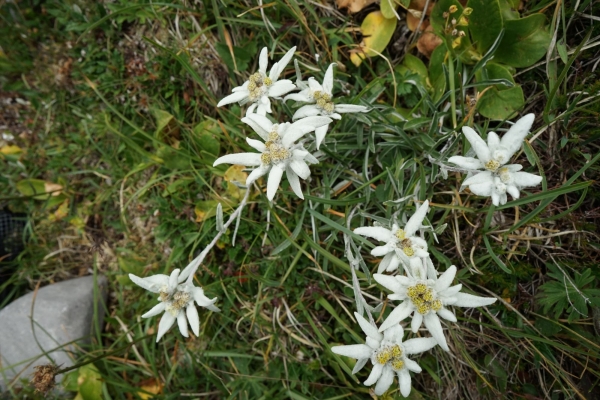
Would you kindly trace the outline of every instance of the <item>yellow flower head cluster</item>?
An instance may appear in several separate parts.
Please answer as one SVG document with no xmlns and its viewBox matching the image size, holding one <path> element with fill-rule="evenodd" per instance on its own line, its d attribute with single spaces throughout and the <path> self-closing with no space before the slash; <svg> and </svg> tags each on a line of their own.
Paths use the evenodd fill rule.
<svg viewBox="0 0 600 400">
<path fill-rule="evenodd" d="M 375 358 L 376 358 L 377 363 L 384 365 L 388 362 L 396 372 L 404 367 L 404 363 L 402 360 L 402 350 L 399 345 L 394 345 L 389 347 L 386 347 L 378 352 Z"/>
<path fill-rule="evenodd" d="M 326 93 L 324 93 L 320 91 L 316 91 L 313 93 L 313 97 L 316 101 L 317 105 L 318 106 L 322 109 L 328 113 L 332 113 L 334 110 L 334 105 L 332 101 L 332 96 Z"/>
<path fill-rule="evenodd" d="M 261 162 L 266 165 L 278 163 L 289 158 L 291 153 L 281 145 L 281 138 L 276 131 L 272 131 L 269 135 L 268 140 L 264 143 L 267 148 L 261 155 Z"/>
<path fill-rule="evenodd" d="M 437 299 L 434 299 L 433 289 L 422 283 L 419 283 L 415 285 L 408 288 L 407 293 L 408 296 L 415 306 L 418 312 L 423 315 L 427 313 L 432 310 L 437 311 L 441 309 L 442 305 L 441 301 Z"/>
<path fill-rule="evenodd" d="M 264 77 L 258 72 L 251 75 L 249 79 L 248 90 L 250 92 L 249 97 L 251 100 L 255 100 L 262 96 L 264 87 L 268 87 L 272 84 L 272 80 L 268 77 Z"/>
<path fill-rule="evenodd" d="M 167 303 L 166 310 L 172 314 L 176 316 L 182 308 L 186 307 L 189 303 L 191 299 L 191 295 L 185 291 L 178 291 L 171 295 L 167 292 L 163 290 L 164 291 L 160 291 L 159 296 L 160 300 Z"/>
<path fill-rule="evenodd" d="M 398 229 L 395 235 L 396 237 L 399 241 L 403 251 L 408 257 L 412 257 L 414 254 L 414 250 L 412 247 L 412 242 L 407 238 L 406 237 L 405 231 L 401 229 Z"/>
</svg>

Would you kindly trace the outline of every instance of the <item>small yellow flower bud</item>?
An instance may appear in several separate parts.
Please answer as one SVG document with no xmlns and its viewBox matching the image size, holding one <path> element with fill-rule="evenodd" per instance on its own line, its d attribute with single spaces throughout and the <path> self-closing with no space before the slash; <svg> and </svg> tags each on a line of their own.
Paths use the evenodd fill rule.
<svg viewBox="0 0 600 400">
<path fill-rule="evenodd" d="M 449 8 L 449 12 L 450 14 L 455 13 L 458 9 L 456 5 L 451 5 Z"/>
<path fill-rule="evenodd" d="M 469 16 L 472 13 L 473 9 L 469 7 L 466 7 L 463 11 L 463 15 L 465 16 Z"/>
</svg>

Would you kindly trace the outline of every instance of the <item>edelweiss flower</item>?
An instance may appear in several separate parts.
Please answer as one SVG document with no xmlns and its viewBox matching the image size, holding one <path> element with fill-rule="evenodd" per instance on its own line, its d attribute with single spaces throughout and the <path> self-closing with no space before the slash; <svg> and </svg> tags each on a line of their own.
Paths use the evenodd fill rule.
<svg viewBox="0 0 600 400">
<path fill-rule="evenodd" d="M 501 139 L 493 132 L 488 132 L 487 144 L 472 128 L 464 126 L 462 130 L 478 158 L 457 156 L 450 157 L 448 161 L 468 170 L 478 170 L 485 169 L 485 171 L 469 177 L 463 182 L 462 186 L 468 186 L 472 193 L 482 196 L 491 196 L 493 205 L 504 205 L 507 201 L 507 192 L 515 199 L 519 198 L 521 189 L 538 185 L 543 179 L 531 173 L 519 172 L 523 167 L 518 164 L 505 165 L 521 146 L 535 118 L 534 114 L 528 114 L 517 121 Z"/>
<path fill-rule="evenodd" d="M 294 113 L 293 120 L 310 116 L 323 115 L 336 119 L 341 119 L 340 113 L 367 112 L 368 108 L 363 106 L 346 104 L 334 104 L 332 95 L 333 83 L 333 67 L 337 64 L 331 63 L 326 71 L 322 85 L 317 82 L 314 78 L 308 78 L 308 86 L 298 77 L 297 83 L 299 87 L 303 89 L 301 92 L 288 95 L 284 98 L 284 102 L 291 99 L 302 102 L 315 103 L 303 106 Z M 327 132 L 329 124 L 315 129 L 317 150 L 318 149 Z"/>
<path fill-rule="evenodd" d="M 376 247 L 370 252 L 375 257 L 384 256 L 378 268 L 378 273 L 385 271 L 391 272 L 397 269 L 401 262 L 406 268 L 413 263 L 421 264 L 420 258 L 424 258 L 429 256 L 427 242 L 414 234 L 420 229 L 428 210 L 429 201 L 425 201 L 408 221 L 404 229 L 400 229 L 397 224 L 393 224 L 391 230 L 381 227 L 360 227 L 355 229 L 353 233 L 373 238 L 382 242 L 386 242 L 385 245 Z"/>
<path fill-rule="evenodd" d="M 364 384 L 370 386 L 376 382 L 375 394 L 379 396 L 386 392 L 393 382 L 394 374 L 398 375 L 401 394 L 406 397 L 411 393 L 411 377 L 409 371 L 419 373 L 422 369 L 416 362 L 408 358 L 407 355 L 422 353 L 434 347 L 438 343 L 432 338 L 416 338 L 402 342 L 404 332 L 400 324 L 386 330 L 382 333 L 359 314 L 355 312 L 354 314 L 363 332 L 367 335 L 365 344 L 335 346 L 331 348 L 334 353 L 353 358 L 358 360 L 352 372 L 357 373 L 366 363 L 370 359 L 373 365 L 373 369 Z"/>
<path fill-rule="evenodd" d="M 159 274 L 144 278 L 129 274 L 130 279 L 139 286 L 154 293 L 159 293 L 159 299 L 160 303 L 141 316 L 147 318 L 155 316 L 166 311 L 159 324 L 158 333 L 156 341 L 158 342 L 165 333 L 169 330 L 176 320 L 180 331 L 184 337 L 188 337 L 188 330 L 187 325 L 188 321 L 195 335 L 199 337 L 199 317 L 194 302 L 195 300 L 198 305 L 219 313 L 220 309 L 213 305 L 218 298 L 209 299 L 205 296 L 202 288 L 196 287 L 191 283 L 182 283 L 184 279 L 179 275 L 180 269 L 175 269 L 170 276 Z"/>
<path fill-rule="evenodd" d="M 271 103 L 269 97 L 277 98 L 297 88 L 289 79 L 278 80 L 280 75 L 288 64 L 295 51 L 296 47 L 292 47 L 282 58 L 278 63 L 274 63 L 267 77 L 267 68 L 268 60 L 267 47 L 264 47 L 260 53 L 259 62 L 259 71 L 250 76 L 249 80 L 241 86 L 232 89 L 232 94 L 222 99 L 217 105 L 218 107 L 236 102 L 242 105 L 251 102 L 252 104 L 247 111 L 247 114 L 253 113 L 255 108 L 258 114 L 263 115 L 267 113 L 271 113 Z"/>
<path fill-rule="evenodd" d="M 380 327 L 380 332 L 396 325 L 414 312 L 411 323 L 412 332 L 417 332 L 423 321 L 433 337 L 444 350 L 449 351 L 439 318 L 440 317 L 452 322 L 458 321 L 453 312 L 444 307 L 450 305 L 461 307 L 478 307 L 493 304 L 497 299 L 476 296 L 459 292 L 462 288 L 461 284 L 450 286 L 455 276 L 457 269 L 453 265 L 438 278 L 432 269 L 427 273 L 423 265 L 411 265 L 411 270 L 407 269 L 407 276 L 391 276 L 379 274 L 374 274 L 374 279 L 380 284 L 393 292 L 387 297 L 391 300 L 399 300 L 404 301 L 394 309 Z"/>
<path fill-rule="evenodd" d="M 246 181 L 247 186 L 265 174 L 269 173 L 267 184 L 267 199 L 272 200 L 279 185 L 284 171 L 285 171 L 289 182 L 292 189 L 297 196 L 304 199 L 298 177 L 306 180 L 310 174 L 310 170 L 307 163 L 318 163 L 317 159 L 313 156 L 300 144 L 293 143 L 307 133 L 331 122 L 331 118 L 323 117 L 311 117 L 302 119 L 292 123 L 273 124 L 267 117 L 255 114 L 251 114 L 241 120 L 251 126 L 254 130 L 265 142 L 247 138 L 247 143 L 261 153 L 241 153 L 222 156 L 215 161 L 213 166 L 225 163 L 249 166 L 258 166 L 249 175 Z"/>
</svg>

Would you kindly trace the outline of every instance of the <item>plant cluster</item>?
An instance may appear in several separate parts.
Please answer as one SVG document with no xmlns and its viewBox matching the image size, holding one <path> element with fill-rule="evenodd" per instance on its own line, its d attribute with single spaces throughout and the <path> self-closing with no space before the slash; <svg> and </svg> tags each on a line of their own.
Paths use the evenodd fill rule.
<svg viewBox="0 0 600 400">
<path fill-rule="evenodd" d="M 220 101 L 218 106 L 237 102 L 241 105 L 249 104 L 243 121 L 264 141 L 246 137 L 246 143 L 258 152 L 230 154 L 217 158 L 213 166 L 225 163 L 254 168 L 246 179 L 244 200 L 224 225 L 221 206 L 217 210 L 218 232 L 212 243 L 181 272 L 177 269 L 168 275 L 156 275 L 142 279 L 130 273 L 131 281 L 147 290 L 159 294 L 160 303 L 141 317 L 148 318 L 166 311 L 159 325 L 157 342 L 177 320 L 181 335 L 188 336 L 188 321 L 197 336 L 199 329 L 199 319 L 194 303 L 214 311 L 220 311 L 214 305 L 215 301 L 205 297 L 202 289 L 193 286 L 193 277 L 204 257 L 233 220 L 237 219 L 236 230 L 252 186 L 268 173 L 266 196 L 269 201 L 273 201 L 284 172 L 294 193 L 304 199 L 299 178 L 306 180 L 310 175 L 309 164 L 316 164 L 320 161 L 305 148 L 303 138 L 314 131 L 316 147 L 320 146 L 333 119 L 341 119 L 340 113 L 364 113 L 369 111 L 366 106 L 335 103 L 333 93 L 333 63 L 328 67 L 322 85 L 312 77 L 303 82 L 297 65 L 297 84 L 279 77 L 293 56 L 295 48 L 290 49 L 279 62 L 274 63 L 267 76 L 267 47 L 260 52 L 259 69 L 243 85 L 233 89 L 231 94 Z M 430 207 L 426 199 L 401 229 L 395 220 L 389 228 L 379 225 L 355 228 L 354 233 L 385 243 L 371 250 L 371 255 L 383 258 L 373 279 L 390 291 L 389 300 L 402 301 L 377 328 L 371 313 L 382 308 L 369 306 L 354 285 L 359 312 L 354 315 L 367 338 L 364 344 L 331 347 L 334 353 L 358 359 L 352 373 L 358 372 L 370 360 L 374 367 L 364 385 L 375 385 L 374 394 L 381 395 L 388 390 L 397 374 L 402 395 L 408 396 L 411 390 L 410 372 L 420 373 L 420 365 L 406 356 L 422 353 L 438 345 L 445 351 L 450 351 L 439 318 L 455 323 L 458 319 L 449 307 L 481 307 L 494 303 L 496 298 L 481 297 L 462 292 L 462 284 L 452 285 L 457 271 L 454 265 L 440 274 L 430 257 L 424 233 L 433 228 L 423 224 Z M 463 132 L 478 157 L 453 156 L 448 160 L 470 175 L 462 184 L 476 194 L 491 197 L 494 205 L 506 204 L 508 193 L 518 199 L 522 188 L 538 185 L 542 180 L 539 176 L 519 171 L 523 168 L 517 164 L 505 165 L 520 148 L 534 121 L 534 116 L 530 114 L 518 120 L 501 139 L 493 132 L 489 132 L 487 145 L 471 127 L 463 126 Z M 266 115 L 272 113 L 272 99 L 293 100 L 305 104 L 296 111 L 291 122 L 275 123 Z M 412 315 L 410 324 L 413 334 L 424 324 L 431 338 L 416 338 L 403 341 L 404 331 L 400 323 Z M 355 259 L 352 250 L 347 250 L 348 259 Z M 298 88 L 301 92 L 287 94 Z M 392 277 L 382 272 L 396 273 Z M 368 320 L 360 314 L 367 312 Z"/>
</svg>

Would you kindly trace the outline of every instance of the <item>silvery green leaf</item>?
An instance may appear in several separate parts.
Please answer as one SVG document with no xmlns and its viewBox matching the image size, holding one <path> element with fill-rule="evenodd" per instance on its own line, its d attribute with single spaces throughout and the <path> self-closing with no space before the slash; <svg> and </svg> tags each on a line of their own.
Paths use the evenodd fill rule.
<svg viewBox="0 0 600 400">
<path fill-rule="evenodd" d="M 223 224 L 224 226 L 223 219 L 223 214 L 222 205 L 220 202 L 217 206 L 216 213 L 216 226 L 217 232 L 219 232 L 223 230 Z"/>
</svg>

